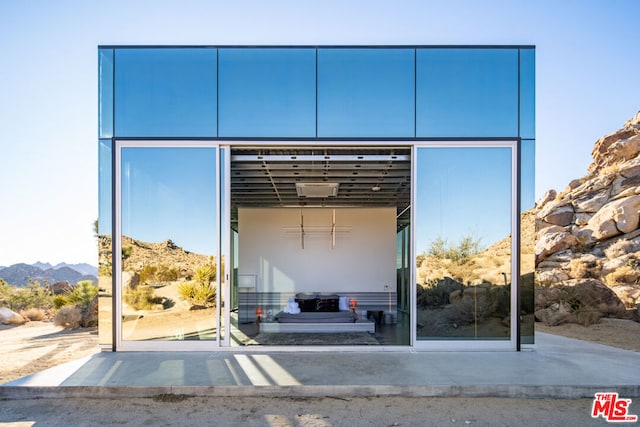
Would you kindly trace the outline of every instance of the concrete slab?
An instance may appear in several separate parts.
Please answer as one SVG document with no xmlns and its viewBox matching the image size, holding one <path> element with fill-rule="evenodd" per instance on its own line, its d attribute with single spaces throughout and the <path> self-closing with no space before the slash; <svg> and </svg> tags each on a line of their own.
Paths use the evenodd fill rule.
<svg viewBox="0 0 640 427">
<path fill-rule="evenodd" d="M 640 397 L 640 353 L 541 333 L 536 333 L 536 349 L 519 352 L 417 352 L 394 351 L 374 352 L 266 352 L 256 353 L 226 351 L 213 353 L 189 352 L 102 353 L 4 384 L 0 388 L 0 399 L 92 397 L 145 397 L 166 393 L 206 396 L 366 396 L 376 395 L 545 398 L 591 398 L 597 392 L 614 391 L 626 398 Z"/>
</svg>

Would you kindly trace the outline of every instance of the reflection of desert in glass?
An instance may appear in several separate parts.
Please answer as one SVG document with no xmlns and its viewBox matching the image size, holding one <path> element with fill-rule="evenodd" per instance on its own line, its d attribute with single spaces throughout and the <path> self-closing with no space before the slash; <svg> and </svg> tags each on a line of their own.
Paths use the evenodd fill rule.
<svg viewBox="0 0 640 427">
<path fill-rule="evenodd" d="M 216 336 L 216 257 L 189 252 L 178 246 L 171 239 L 158 243 L 147 243 L 122 236 L 122 340 L 214 340 Z"/>
<path fill-rule="evenodd" d="M 98 275 L 99 297 L 98 302 L 99 306 L 98 335 L 100 345 L 113 345 L 112 330 L 112 238 L 110 234 L 108 235 L 98 235 Z"/>
<path fill-rule="evenodd" d="M 431 242 L 428 251 L 417 256 L 417 336 L 422 339 L 493 339 L 506 340 L 510 338 L 511 260 L 511 235 L 484 249 L 481 239 L 469 235 L 456 242 L 448 242 L 444 239 L 438 238 Z M 529 254 L 533 253 L 533 234 L 525 231 L 532 228 L 534 215 L 525 212 L 522 216 L 522 254 L 521 273 L 524 278 L 531 276 L 533 269 L 533 262 Z M 526 310 L 526 303 L 522 309 L 523 324 L 533 323 L 532 310 Z M 521 290 L 522 301 L 532 300 L 532 295 L 528 294 L 526 288 Z"/>
</svg>

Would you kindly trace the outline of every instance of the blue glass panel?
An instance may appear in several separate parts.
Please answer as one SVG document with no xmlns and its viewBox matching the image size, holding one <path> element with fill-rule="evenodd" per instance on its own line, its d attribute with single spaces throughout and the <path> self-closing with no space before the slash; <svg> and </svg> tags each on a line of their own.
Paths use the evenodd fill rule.
<svg viewBox="0 0 640 427">
<path fill-rule="evenodd" d="M 216 99 L 217 95 L 217 51 L 213 49 L 181 48 L 177 49 L 141 49 L 120 49 L 115 51 L 115 132 L 117 136 L 160 137 L 213 137 L 217 135 Z"/>
<path fill-rule="evenodd" d="M 318 49 L 318 137 L 414 137 L 414 98 L 414 49 Z"/>
<path fill-rule="evenodd" d="M 225 137 L 315 137 L 316 101 L 316 49 L 252 49 L 219 49 L 219 136 Z"/>
<path fill-rule="evenodd" d="M 215 189 L 217 184 L 216 153 L 215 148 L 122 148 L 122 234 L 140 241 L 157 243 L 169 239 L 187 251 L 205 255 L 216 255 L 217 234 L 216 229 L 216 194 Z"/>
<path fill-rule="evenodd" d="M 417 78 L 416 88 L 417 106 L 416 133 L 418 137 L 518 137 L 518 51 L 509 49 L 418 49 L 417 54 Z"/>
<path fill-rule="evenodd" d="M 504 318 L 510 316 L 510 293 L 512 253 L 510 244 L 512 207 L 512 152 L 510 148 L 479 148 L 419 148 L 417 153 L 416 200 L 415 229 L 416 235 L 416 279 L 418 290 L 416 311 L 418 324 L 417 336 L 418 340 L 469 339 L 507 340 L 511 337 L 509 327 L 495 322 L 495 318 Z M 460 291 L 460 299 L 448 299 L 454 290 Z M 491 247 L 493 253 L 490 263 L 484 250 Z"/>
<path fill-rule="evenodd" d="M 98 97 L 99 101 L 98 105 L 99 115 L 99 138 L 111 138 L 113 135 L 113 49 L 99 49 L 99 90 Z"/>
<path fill-rule="evenodd" d="M 112 235 L 112 140 L 99 140 L 99 157 L 98 161 L 99 173 L 98 204 L 99 208 L 98 227 L 98 234 L 103 235 Z"/>
<path fill-rule="evenodd" d="M 521 210 L 524 211 L 534 207 L 535 201 L 535 140 L 521 140 Z"/>
<path fill-rule="evenodd" d="M 520 134 L 521 138 L 535 138 L 535 50 L 531 49 L 522 49 L 520 52 Z"/>
</svg>

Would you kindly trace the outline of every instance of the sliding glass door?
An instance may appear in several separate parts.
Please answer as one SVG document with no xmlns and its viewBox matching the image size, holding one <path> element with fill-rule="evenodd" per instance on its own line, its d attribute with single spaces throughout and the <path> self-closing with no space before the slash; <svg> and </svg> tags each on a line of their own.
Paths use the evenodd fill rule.
<svg viewBox="0 0 640 427">
<path fill-rule="evenodd" d="M 498 348 L 512 349 L 515 345 L 515 286 L 516 282 L 514 226 L 517 222 L 515 204 L 516 142 L 499 142 L 480 146 L 476 145 L 420 146 L 415 151 L 415 275 L 416 282 L 415 309 L 416 316 L 415 341 L 418 347 L 459 349 Z"/>
<path fill-rule="evenodd" d="M 204 350 L 219 345 L 221 334 L 221 273 L 223 269 L 220 253 L 220 174 L 219 147 L 207 142 L 133 141 L 116 141 L 116 238 L 114 250 L 116 269 L 115 309 L 117 314 L 116 341 L 119 349 L 160 350 Z"/>
</svg>

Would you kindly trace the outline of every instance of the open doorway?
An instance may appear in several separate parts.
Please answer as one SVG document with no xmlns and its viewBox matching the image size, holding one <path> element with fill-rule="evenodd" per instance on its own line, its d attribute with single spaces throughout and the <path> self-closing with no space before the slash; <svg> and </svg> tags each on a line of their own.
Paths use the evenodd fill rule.
<svg viewBox="0 0 640 427">
<path fill-rule="evenodd" d="M 233 271 L 231 283 L 231 345 L 409 345 L 411 328 L 409 315 L 410 299 L 409 266 L 410 252 L 411 148 L 404 146 L 249 146 L 239 145 L 231 148 L 230 171 L 230 212 Z"/>
</svg>

